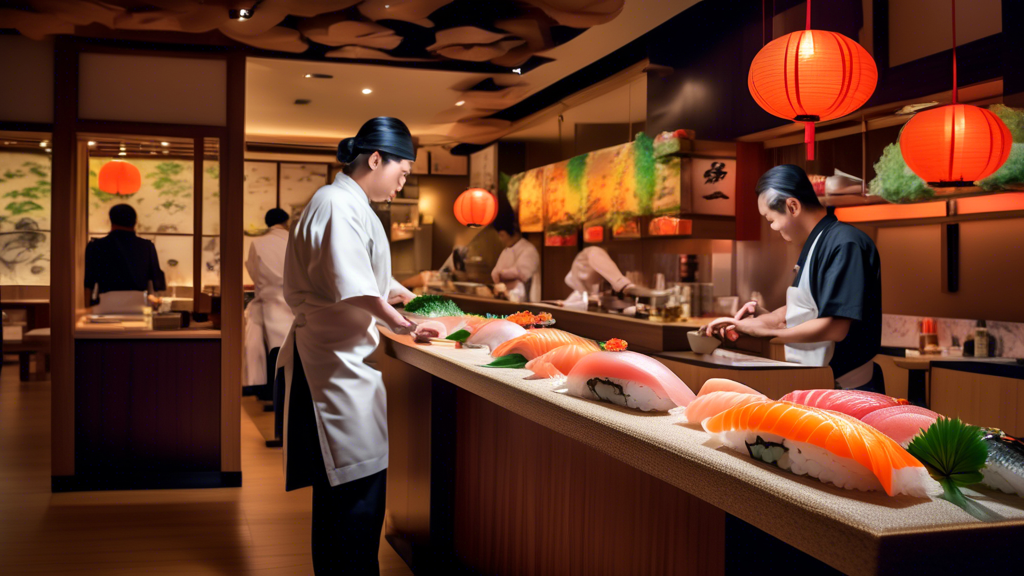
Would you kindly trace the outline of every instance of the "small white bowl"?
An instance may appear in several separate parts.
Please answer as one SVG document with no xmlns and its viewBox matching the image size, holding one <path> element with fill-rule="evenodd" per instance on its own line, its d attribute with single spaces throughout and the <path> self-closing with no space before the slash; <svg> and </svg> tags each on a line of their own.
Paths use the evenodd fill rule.
<svg viewBox="0 0 1024 576">
<path fill-rule="evenodd" d="M 691 350 L 695 353 L 700 354 L 711 354 L 721 343 L 720 339 L 710 336 L 702 335 L 697 331 L 688 331 L 687 336 Z"/>
</svg>

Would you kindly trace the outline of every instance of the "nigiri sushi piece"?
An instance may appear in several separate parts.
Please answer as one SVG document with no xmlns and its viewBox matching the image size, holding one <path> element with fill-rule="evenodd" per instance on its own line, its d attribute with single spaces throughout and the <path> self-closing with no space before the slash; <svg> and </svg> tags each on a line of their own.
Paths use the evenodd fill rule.
<svg viewBox="0 0 1024 576">
<path fill-rule="evenodd" d="M 898 405 L 876 410 L 864 416 L 861 421 L 888 436 L 902 446 L 906 447 L 914 437 L 930 427 L 941 415 L 926 408 L 913 405 Z"/>
<path fill-rule="evenodd" d="M 495 358 L 511 354 L 520 354 L 528 360 L 534 359 L 558 347 L 569 344 L 577 344 L 593 351 L 600 351 L 600 346 L 595 342 L 561 330 L 550 328 L 542 328 L 528 331 L 524 334 L 492 349 L 491 355 Z"/>
<path fill-rule="evenodd" d="M 697 395 L 696 399 L 685 408 L 683 423 L 701 423 L 704 419 L 712 417 L 733 407 L 769 400 L 768 396 L 758 393 L 751 394 L 742 392 L 724 391 L 712 392 L 705 394 L 702 388 L 701 394 Z"/>
<path fill-rule="evenodd" d="M 801 475 L 808 475 L 846 489 L 871 490 L 883 489 L 890 496 L 903 494 L 922 498 L 942 491 L 940 486 L 933 480 L 920 462 L 891 439 L 880 432 L 845 414 L 783 401 L 761 401 L 733 407 L 702 422 L 703 428 L 728 447 L 757 459 Z"/>
<path fill-rule="evenodd" d="M 436 338 L 446 338 L 449 333 L 445 323 L 433 319 L 424 321 L 418 323 L 419 327 L 433 330 L 437 332 Z"/>
<path fill-rule="evenodd" d="M 420 323 L 425 324 L 428 322 L 434 322 L 442 324 L 445 328 L 445 333 L 439 337 L 444 338 L 451 334 L 463 329 L 467 326 L 467 317 L 459 316 L 439 316 Z"/>
<path fill-rule="evenodd" d="M 493 350 L 502 344 L 523 335 L 527 332 L 524 328 L 508 321 L 499 319 L 480 325 L 464 343 L 469 347 L 481 347 L 486 346 L 489 350 Z"/>
<path fill-rule="evenodd" d="M 988 446 L 989 454 L 985 466 L 981 471 L 984 477 L 983 484 L 990 487 L 1008 493 L 1024 496 L 1024 444 L 1018 439 L 1007 435 L 1000 430 L 989 428 L 983 428 L 983 439 Z"/>
<path fill-rule="evenodd" d="M 849 415 L 859 420 L 873 411 L 906 403 L 885 395 L 873 392 L 854 390 L 814 389 L 812 390 L 799 390 L 791 392 L 783 396 L 779 401 L 787 401 L 802 405 L 830 410 Z"/>
<path fill-rule="evenodd" d="M 699 391 L 698 396 L 703 396 L 714 392 L 725 391 L 748 394 L 761 395 L 760 392 L 738 382 L 729 379 L 721 378 L 711 378 L 706 381 Z"/>
<path fill-rule="evenodd" d="M 589 354 L 580 359 L 568 374 L 565 386 L 569 394 L 588 399 L 605 401 L 621 406 L 647 411 L 667 411 L 678 406 L 688 406 L 696 396 L 678 376 L 657 360 L 646 355 L 628 351 L 616 352 L 601 351 Z"/>
<path fill-rule="evenodd" d="M 589 354 L 596 353 L 593 349 L 576 344 L 560 346 L 526 363 L 526 369 L 531 370 L 537 376 L 543 378 L 562 377 L 568 374 L 581 358 Z"/>
</svg>

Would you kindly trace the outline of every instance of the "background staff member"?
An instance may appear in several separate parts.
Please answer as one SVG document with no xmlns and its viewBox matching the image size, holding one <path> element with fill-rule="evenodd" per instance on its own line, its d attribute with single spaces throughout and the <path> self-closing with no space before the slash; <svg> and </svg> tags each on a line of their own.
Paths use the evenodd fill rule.
<svg viewBox="0 0 1024 576">
<path fill-rule="evenodd" d="M 536 248 L 520 234 L 515 213 L 510 211 L 500 211 L 493 225 L 505 247 L 501 253 L 491 274 L 494 283 L 504 282 L 508 289 L 509 300 L 516 302 L 535 302 L 540 300 L 541 285 L 540 266 L 540 255 Z"/>
<path fill-rule="evenodd" d="M 166 290 L 165 277 L 159 265 L 159 259 L 153 242 L 136 236 L 135 229 L 137 221 L 136 211 L 128 204 L 119 204 L 112 207 L 109 212 L 111 232 L 103 238 L 91 240 L 86 246 L 85 257 L 84 284 L 91 294 L 91 304 L 99 303 L 98 294 L 117 291 L 150 291 L 149 297 L 151 304 L 159 304 L 160 300 L 153 292 Z"/>
<path fill-rule="evenodd" d="M 355 137 L 340 141 L 337 159 L 346 165 L 331 184 L 318 189 L 293 228 L 285 255 L 284 296 L 296 316 L 280 355 L 287 386 L 284 440 L 286 491 L 313 485 L 312 558 L 316 574 L 377 574 L 379 541 L 384 517 L 388 447 L 386 399 L 381 374 L 365 362 L 379 343 L 378 321 L 398 333 L 410 333 L 416 327 L 388 304 L 388 297 L 409 297 L 391 276 L 390 247 L 384 227 L 369 202 L 390 201 L 403 186 L 416 156 L 409 129 L 397 118 L 379 117 L 366 122 Z M 438 334 L 423 330 L 417 336 Z"/>
<path fill-rule="evenodd" d="M 857 228 L 840 222 L 821 206 L 804 171 L 795 165 L 780 165 L 762 175 L 757 185 L 759 211 L 785 240 L 803 245 L 796 269 L 796 277 L 787 292 L 786 305 L 770 313 L 752 303 L 746 304 L 734 318 L 718 319 L 701 330 L 724 336 L 732 330 L 749 335 L 777 338 L 786 344 L 786 360 L 807 365 L 832 367 L 837 388 L 870 390 L 885 393 L 882 370 L 872 360 L 880 351 L 882 311 L 881 300 L 880 258 L 873 241 Z"/>
<path fill-rule="evenodd" d="M 273 382 L 273 375 L 267 373 L 267 365 L 276 366 L 276 358 L 280 347 L 284 342 L 294 317 L 290 308 L 284 298 L 284 263 L 289 234 L 287 227 L 289 216 L 287 212 L 277 207 L 266 212 L 265 221 L 269 229 L 266 234 L 253 240 L 245 265 L 255 286 L 255 297 L 246 308 L 248 322 L 246 326 L 246 356 L 248 384 L 253 385 Z M 266 350 L 270 350 L 269 363 L 266 354 Z"/>
<path fill-rule="evenodd" d="M 613 291 L 620 293 L 634 285 L 621 272 L 616 264 L 604 249 L 596 246 L 590 246 L 582 250 L 573 261 L 570 272 L 565 276 L 565 282 L 573 291 L 570 296 L 559 304 L 568 308 L 586 309 L 589 301 L 597 298 L 602 284 L 607 282 Z"/>
</svg>

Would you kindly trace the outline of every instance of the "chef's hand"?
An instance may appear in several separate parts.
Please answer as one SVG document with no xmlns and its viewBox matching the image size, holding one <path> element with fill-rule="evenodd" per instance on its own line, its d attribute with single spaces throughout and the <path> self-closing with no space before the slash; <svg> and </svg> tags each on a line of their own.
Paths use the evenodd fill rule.
<svg viewBox="0 0 1024 576">
<path fill-rule="evenodd" d="M 403 335 L 412 334 L 418 326 L 417 324 L 404 318 L 403 317 L 404 323 L 394 324 L 390 325 L 389 327 L 394 334 Z"/>
<path fill-rule="evenodd" d="M 405 305 L 415 298 L 415 294 L 407 293 L 403 292 L 392 296 L 388 299 L 388 303 L 392 305 L 392 306 L 400 304 L 404 306 Z"/>
<path fill-rule="evenodd" d="M 417 326 L 413 333 L 413 338 L 416 343 L 427 343 L 433 338 L 438 338 L 440 335 L 436 329 L 427 327 Z"/>
<path fill-rule="evenodd" d="M 699 334 L 718 337 L 724 340 L 728 338 L 731 342 L 738 339 L 739 335 L 736 330 L 737 325 L 741 322 L 735 318 L 723 317 L 714 320 L 708 324 L 700 327 L 698 331 Z"/>
</svg>

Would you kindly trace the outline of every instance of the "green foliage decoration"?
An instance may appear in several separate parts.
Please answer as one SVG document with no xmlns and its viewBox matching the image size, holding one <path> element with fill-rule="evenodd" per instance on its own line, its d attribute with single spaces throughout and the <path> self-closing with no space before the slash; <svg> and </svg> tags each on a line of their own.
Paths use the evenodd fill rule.
<svg viewBox="0 0 1024 576">
<path fill-rule="evenodd" d="M 869 194 L 878 196 L 892 203 L 908 203 L 931 199 L 935 196 L 935 191 L 928 187 L 926 182 L 910 170 L 903 158 L 898 143 L 886 146 L 880 159 L 874 166 L 876 176 L 869 184 Z"/>
</svg>

